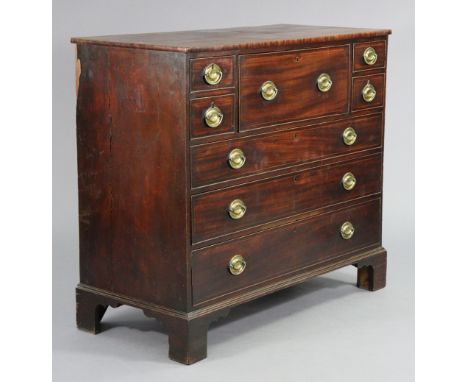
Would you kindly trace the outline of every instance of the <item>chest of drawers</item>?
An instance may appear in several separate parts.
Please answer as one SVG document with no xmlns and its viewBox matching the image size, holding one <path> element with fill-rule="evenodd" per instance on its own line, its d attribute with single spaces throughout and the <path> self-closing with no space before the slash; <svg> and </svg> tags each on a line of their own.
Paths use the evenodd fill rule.
<svg viewBox="0 0 468 382">
<path fill-rule="evenodd" d="M 78 328 L 97 333 L 107 306 L 131 305 L 163 321 L 169 336 L 169 357 L 189 365 L 206 357 L 208 325 L 226 314 L 232 307 L 350 264 L 357 267 L 357 286 L 373 291 L 385 286 L 386 252 L 381 245 L 383 146 L 387 40 L 390 30 L 381 30 L 291 25 L 275 25 L 262 27 L 83 38 L 71 39 L 77 46 L 77 129 L 80 253 L 80 281 L 76 290 Z"/>
</svg>

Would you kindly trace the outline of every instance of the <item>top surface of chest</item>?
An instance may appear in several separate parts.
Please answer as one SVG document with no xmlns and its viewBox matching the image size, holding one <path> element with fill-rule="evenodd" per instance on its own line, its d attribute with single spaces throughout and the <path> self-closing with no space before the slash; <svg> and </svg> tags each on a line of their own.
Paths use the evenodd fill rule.
<svg viewBox="0 0 468 382">
<path fill-rule="evenodd" d="M 136 34 L 73 38 L 71 42 L 121 46 L 170 51 L 194 52 L 224 50 L 242 50 L 272 48 L 284 46 L 298 46 L 317 43 L 340 41 L 385 36 L 392 33 L 387 29 L 349 28 L 344 27 L 314 26 L 283 24 L 263 26 L 231 28 L 220 29 L 155 33 Z"/>
</svg>

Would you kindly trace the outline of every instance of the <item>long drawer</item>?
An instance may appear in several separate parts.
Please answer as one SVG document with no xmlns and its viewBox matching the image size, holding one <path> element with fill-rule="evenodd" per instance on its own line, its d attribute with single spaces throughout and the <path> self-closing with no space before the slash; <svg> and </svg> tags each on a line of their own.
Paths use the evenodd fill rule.
<svg viewBox="0 0 468 382">
<path fill-rule="evenodd" d="M 382 113 L 378 114 L 289 131 L 265 135 L 255 138 L 245 138 L 193 147 L 191 152 L 192 168 L 192 187 L 197 187 L 212 183 L 233 179 L 252 174 L 323 158 L 328 156 L 339 155 L 381 146 L 382 142 Z"/>
<path fill-rule="evenodd" d="M 381 177 L 382 155 L 379 153 L 365 158 L 303 171 L 263 181 L 248 184 L 223 190 L 192 196 L 192 243 L 196 243 L 216 237 L 231 233 L 257 225 L 302 212 L 381 192 Z M 355 186 L 350 189 L 345 189 L 343 182 L 345 174 L 348 186 L 355 178 Z"/>
<path fill-rule="evenodd" d="M 210 247 L 193 253 L 192 272 L 193 300 L 195 305 L 207 300 L 233 292 L 237 293 L 242 289 L 293 271 L 341 256 L 347 252 L 380 243 L 381 222 L 380 198 L 356 206 L 325 214 L 281 227 L 255 234 L 245 238 Z"/>
</svg>

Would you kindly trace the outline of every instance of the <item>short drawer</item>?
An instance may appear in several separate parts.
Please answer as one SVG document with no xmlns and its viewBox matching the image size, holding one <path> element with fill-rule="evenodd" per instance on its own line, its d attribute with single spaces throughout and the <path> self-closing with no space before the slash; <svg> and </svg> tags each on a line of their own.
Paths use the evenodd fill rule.
<svg viewBox="0 0 468 382">
<path fill-rule="evenodd" d="M 353 70 L 356 71 L 376 69 L 383 68 L 386 66 L 386 41 L 372 41 L 368 42 L 360 43 L 355 43 L 353 47 Z"/>
<path fill-rule="evenodd" d="M 334 155 L 339 155 L 381 146 L 382 142 L 382 113 L 374 115 L 283 132 L 270 134 L 256 138 L 247 138 L 193 147 L 191 151 L 192 169 L 192 186 L 197 187 L 216 182 L 233 179 L 278 168 L 315 160 Z"/>
<path fill-rule="evenodd" d="M 235 94 L 229 94 L 227 95 L 198 98 L 191 100 L 190 105 L 190 113 L 191 135 L 192 138 L 196 138 L 220 134 L 230 133 L 234 133 L 235 129 Z"/>
<path fill-rule="evenodd" d="M 353 78 L 352 93 L 352 111 L 360 110 L 370 108 L 382 107 L 384 105 L 385 95 L 385 74 L 378 74 L 376 75 L 371 75 Z"/>
<path fill-rule="evenodd" d="M 349 110 L 350 62 L 350 45 L 341 46 L 293 51 L 285 53 L 254 54 L 240 56 L 240 75 L 239 79 L 240 109 L 240 130 L 246 130 L 262 126 L 335 114 L 344 114 Z"/>
<path fill-rule="evenodd" d="M 381 165 L 382 157 L 380 153 L 366 158 L 333 165 L 329 165 L 288 175 L 213 192 L 192 196 L 192 242 L 196 243 L 235 232 L 277 219 L 376 193 L 381 191 Z M 354 177 L 355 186 L 349 189 L 345 189 L 343 182 L 345 174 L 347 187 Z"/>
<path fill-rule="evenodd" d="M 234 87 L 234 69 L 235 65 L 233 56 L 223 56 L 221 57 L 216 57 L 193 59 L 190 61 L 191 91 L 210 90 L 227 87 Z"/>
<path fill-rule="evenodd" d="M 194 252 L 192 258 L 192 273 L 193 301 L 195 305 L 214 298 L 234 292 L 238 294 L 242 289 L 285 274 L 300 270 L 305 267 L 336 258 L 350 251 L 379 244 L 381 232 L 381 216 L 380 199 L 375 199 L 360 205 L 321 215 L 285 226 L 266 231 L 226 243 L 210 247 Z"/>
</svg>

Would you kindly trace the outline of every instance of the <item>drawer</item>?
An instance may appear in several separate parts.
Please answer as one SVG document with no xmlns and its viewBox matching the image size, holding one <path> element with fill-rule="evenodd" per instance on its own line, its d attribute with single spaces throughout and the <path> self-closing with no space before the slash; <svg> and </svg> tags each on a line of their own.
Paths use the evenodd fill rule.
<svg viewBox="0 0 468 382">
<path fill-rule="evenodd" d="M 360 110 L 370 108 L 382 107 L 384 105 L 385 95 L 385 74 L 378 74 L 376 75 L 372 75 L 353 78 L 352 93 L 352 111 Z"/>
<path fill-rule="evenodd" d="M 239 293 L 241 289 L 258 284 L 269 279 L 299 270 L 305 267 L 336 258 L 350 251 L 379 244 L 381 228 L 380 218 L 381 214 L 380 199 L 376 199 L 363 204 L 338 211 L 321 215 L 285 226 L 262 232 L 237 240 L 210 247 L 194 252 L 192 258 L 192 273 L 193 301 L 194 305 L 233 292 Z M 346 222 L 351 222 L 354 233 L 350 238 L 344 239 L 341 233 L 341 227 Z M 234 274 L 244 269 L 239 275 L 232 274 L 229 265 L 231 260 Z M 344 237 L 352 231 L 349 225 L 344 231 Z M 232 259 L 235 255 L 243 257 Z"/>
<path fill-rule="evenodd" d="M 234 56 L 223 56 L 221 57 L 217 57 L 194 59 L 190 60 L 191 86 L 191 90 L 194 91 L 217 89 L 227 87 L 234 87 Z"/>
<path fill-rule="evenodd" d="M 380 192 L 382 157 L 380 153 L 364 159 L 320 167 L 224 190 L 192 196 L 192 242 L 195 243 L 235 232 L 284 217 Z M 342 180 L 343 176 L 349 172 L 353 174 L 357 182 L 353 189 L 347 190 L 343 187 Z M 235 214 L 244 210 L 245 205 L 245 214 Z"/>
<path fill-rule="evenodd" d="M 350 83 L 350 45 L 343 46 L 293 51 L 286 53 L 240 55 L 240 86 L 239 90 L 240 98 L 240 130 L 246 130 L 262 126 L 336 114 L 346 114 L 350 106 L 348 98 Z M 319 77 L 323 74 L 327 74 L 331 80 L 331 86 L 328 91 L 326 77 Z M 319 91 L 318 78 L 322 78 L 323 91 Z M 264 98 L 273 98 L 268 100 Z"/>
<path fill-rule="evenodd" d="M 234 113 L 235 98 L 234 94 L 228 94 L 228 95 L 199 98 L 191 100 L 190 107 L 191 137 L 194 138 L 226 133 L 234 133 L 235 129 L 235 111 Z"/>
<path fill-rule="evenodd" d="M 353 47 L 353 70 L 356 71 L 376 69 L 383 68 L 386 66 L 386 41 L 370 41 L 372 42 L 355 43 Z"/>
<path fill-rule="evenodd" d="M 247 138 L 193 147 L 191 152 L 192 164 L 192 186 L 197 187 L 216 182 L 223 181 L 278 168 L 315 160 L 329 156 L 339 155 L 381 146 L 382 142 L 382 114 L 378 113 L 371 116 L 357 118 L 289 131 L 265 135 L 257 138 Z"/>
</svg>

